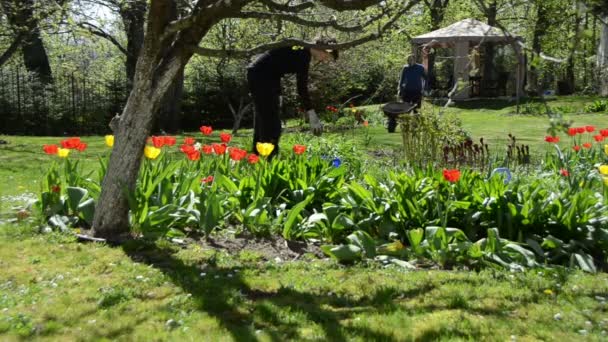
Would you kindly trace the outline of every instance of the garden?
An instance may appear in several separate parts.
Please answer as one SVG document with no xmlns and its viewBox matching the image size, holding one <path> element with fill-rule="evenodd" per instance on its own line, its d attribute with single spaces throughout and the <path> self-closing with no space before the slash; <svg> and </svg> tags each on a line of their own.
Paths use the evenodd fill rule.
<svg viewBox="0 0 608 342">
<path fill-rule="evenodd" d="M 289 122 L 277 158 L 267 159 L 274 145 L 260 144 L 257 156 L 242 148 L 249 140 L 249 132 L 235 135 L 203 125 L 198 131 L 178 136 L 150 136 L 135 191 L 129 193 L 131 238 L 120 243 L 120 248 L 77 242 L 90 228 L 103 177 L 114 142 L 114 136 L 52 138 L 2 137 L 6 182 L 3 194 L 2 222 L 5 239 L 3 263 L 11 274 L 3 284 L 6 312 L 21 310 L 3 321 L 5 331 L 20 334 L 78 334 L 65 326 L 66 318 L 30 310 L 58 295 L 63 300 L 50 306 L 80 316 L 83 311 L 100 310 L 106 315 L 97 326 L 97 315 L 75 325 L 93 326 L 90 337 L 111 336 L 127 326 L 138 339 L 159 329 L 168 337 L 188 336 L 188 328 L 208 330 L 194 322 L 203 311 L 218 326 L 210 329 L 220 336 L 229 331 L 235 339 L 280 336 L 340 339 L 360 338 L 388 339 L 481 338 L 496 328 L 501 334 L 546 337 L 604 334 L 605 286 L 608 172 L 607 120 L 604 114 L 573 114 L 571 127 L 565 129 L 541 116 L 518 116 L 491 110 L 480 124 L 477 112 L 466 108 L 441 108 L 427 103 L 414 131 L 406 131 L 414 122 L 404 117 L 397 134 L 387 134 L 380 106 L 327 108 L 327 115 L 362 116 L 364 120 L 326 126 L 326 135 L 311 140 L 298 120 Z M 141 316 L 147 324 L 109 322 L 134 305 L 137 313 L 147 305 L 176 307 Z M 514 331 L 503 321 L 529 312 L 546 311 L 537 323 L 544 327 L 532 334 L 524 322 Z M 408 311 L 416 314 L 405 321 L 418 328 L 405 334 L 389 326 L 379 330 L 370 322 L 387 316 L 397 324 Z M 434 327 L 420 328 L 422 318 L 435 314 L 435 306 L 447 321 Z M 422 153 L 436 160 L 406 159 L 433 147 L 433 139 L 444 141 L 447 134 L 451 142 Z M 74 297 L 82 297 L 83 305 L 73 309 L 60 307 L 71 303 Z M 560 333 L 547 329 L 570 315 Z M 510 125 L 507 135 L 495 136 L 494 127 Z M 472 295 L 469 287 L 488 282 L 480 293 Z M 487 324 L 478 322 L 477 315 L 492 317 Z M 427 303 L 425 291 L 440 297 Z M 250 325 L 238 329 L 240 318 Z M 357 319 L 366 322 L 357 330 Z M 42 247 L 44 253 L 28 254 Z M 93 280 L 95 273 L 106 280 Z M 289 320 L 299 321 L 291 329 Z M 145 325 L 160 322 L 154 329 Z"/>
<path fill-rule="evenodd" d="M 263 0 L 206 1 L 202 0 L 0 0 L 0 184 L 0 341 L 42 340 L 47 341 L 465 341 L 607 340 L 608 329 L 608 5 L 599 0 L 435 0 L 431 1 Z"/>
</svg>

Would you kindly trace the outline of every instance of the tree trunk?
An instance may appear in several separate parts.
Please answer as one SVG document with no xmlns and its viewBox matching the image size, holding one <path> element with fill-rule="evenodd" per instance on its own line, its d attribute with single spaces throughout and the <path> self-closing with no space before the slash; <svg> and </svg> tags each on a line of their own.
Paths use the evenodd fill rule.
<svg viewBox="0 0 608 342">
<path fill-rule="evenodd" d="M 582 19 L 577 7 L 575 14 L 574 27 L 574 34 L 573 39 L 571 45 L 571 49 L 568 57 L 566 71 L 566 77 L 565 79 L 567 86 L 568 93 L 570 94 L 574 93 L 576 89 L 575 78 L 575 72 L 574 74 L 575 66 L 575 54 L 579 46 L 580 38 L 580 27 Z M 575 2 L 575 7 L 577 4 Z"/>
<path fill-rule="evenodd" d="M 29 72 L 35 73 L 42 84 L 48 84 L 52 82 L 52 77 L 51 68 L 41 36 L 37 18 L 34 14 L 34 0 L 22 0 L 18 1 L 12 0 L 3 0 L 2 3 L 7 19 L 16 35 L 23 35 L 23 40 L 21 44 L 21 48 L 23 55 L 24 65 Z"/>
<path fill-rule="evenodd" d="M 164 95 L 173 83 L 174 79 L 183 67 L 180 61 L 175 60 L 170 63 L 164 73 L 158 75 L 154 70 L 154 65 L 147 59 L 139 60 L 137 75 L 143 76 L 135 79 L 134 86 L 120 119 L 115 136 L 115 142 L 109 162 L 106 175 L 102 183 L 102 191 L 95 212 L 95 216 L 93 224 L 93 236 L 116 240 L 121 238 L 123 234 L 129 231 L 128 213 L 129 207 L 125 191 L 131 192 L 134 190 L 141 163 L 142 153 L 153 124 L 155 115 L 159 110 Z"/>
<path fill-rule="evenodd" d="M 170 133 L 178 133 L 181 128 L 181 104 L 183 92 L 184 78 L 184 71 L 183 69 L 178 72 L 177 77 L 163 98 L 159 115 L 158 125 L 158 129 Z"/>
<path fill-rule="evenodd" d="M 600 21 L 600 37 L 597 54 L 597 59 L 596 63 L 598 71 L 599 89 L 599 94 L 602 96 L 608 96 L 608 24 L 608 15 L 604 15 Z"/>
<path fill-rule="evenodd" d="M 543 91 L 542 81 L 540 78 L 540 71 L 537 66 L 540 61 L 539 57 L 541 52 L 542 46 L 541 38 L 546 34 L 547 21 L 546 12 L 547 12 L 543 1 L 537 1 L 537 7 L 536 20 L 533 31 L 532 45 L 533 53 L 532 60 L 530 64 L 530 72 L 528 77 L 529 81 L 528 83 L 531 91 L 541 96 Z"/>
<path fill-rule="evenodd" d="M 128 91 L 131 90 L 137 62 L 144 40 L 144 28 L 147 6 L 145 0 L 139 0 L 124 4 L 118 9 L 124 26 L 127 39 L 127 53 L 125 65 L 128 82 Z"/>
<path fill-rule="evenodd" d="M 495 48 L 494 43 L 488 42 L 484 43 L 483 78 L 486 80 L 496 80 L 497 76 L 495 70 L 494 62 Z M 487 20 L 488 25 L 492 26 L 496 26 L 497 14 L 497 5 L 496 1 L 492 1 L 488 7 L 488 10 L 486 14 Z"/>
</svg>

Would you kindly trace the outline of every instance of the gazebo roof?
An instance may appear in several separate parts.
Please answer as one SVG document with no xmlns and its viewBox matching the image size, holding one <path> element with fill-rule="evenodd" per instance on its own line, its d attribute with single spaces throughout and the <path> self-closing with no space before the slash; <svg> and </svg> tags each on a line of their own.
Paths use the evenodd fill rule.
<svg viewBox="0 0 608 342">
<path fill-rule="evenodd" d="M 489 25 L 474 19 L 469 18 L 455 23 L 449 26 L 412 38 L 412 42 L 416 44 L 426 44 L 432 42 L 439 44 L 456 42 L 461 41 L 469 41 L 477 43 L 484 42 L 501 42 L 506 43 L 514 39 L 520 40 L 522 37 L 514 37 L 506 35 L 498 28 Z"/>
</svg>

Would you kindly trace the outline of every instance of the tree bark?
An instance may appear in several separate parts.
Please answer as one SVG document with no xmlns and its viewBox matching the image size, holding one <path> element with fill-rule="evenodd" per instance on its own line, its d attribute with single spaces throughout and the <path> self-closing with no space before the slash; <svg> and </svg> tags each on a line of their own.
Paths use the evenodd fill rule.
<svg viewBox="0 0 608 342">
<path fill-rule="evenodd" d="M 153 63 L 149 60 L 139 60 L 137 69 L 143 69 L 138 73 L 143 77 L 135 78 L 134 87 L 123 111 L 115 135 L 115 144 L 109 162 L 107 172 L 102 183 L 102 191 L 95 212 L 95 216 L 93 224 L 93 236 L 109 239 L 120 239 L 129 229 L 128 215 L 129 207 L 125 191 L 130 192 L 134 190 L 141 163 L 142 153 L 153 124 L 155 114 L 159 112 L 162 99 L 183 66 L 179 60 L 173 60 L 162 75 L 155 74 Z"/>
<path fill-rule="evenodd" d="M 597 53 L 597 59 L 596 63 L 598 71 L 598 79 L 599 83 L 598 85 L 599 94 L 602 96 L 608 96 L 608 24 L 608 15 L 604 15 L 600 21 L 600 35 L 598 48 Z"/>
<path fill-rule="evenodd" d="M 135 73 L 137 61 L 144 41 L 144 28 L 147 5 L 145 0 L 138 0 L 127 3 L 122 3 L 119 7 L 119 11 L 124 27 L 127 40 L 127 52 L 125 65 L 128 82 L 128 91 L 131 90 Z"/>
<path fill-rule="evenodd" d="M 528 83 L 531 91 L 535 93 L 541 97 L 543 89 L 542 82 L 540 78 L 540 71 L 536 65 L 540 62 L 539 58 L 542 48 L 542 38 L 546 33 L 546 29 L 548 25 L 547 18 L 547 11 L 543 1 L 537 1 L 536 16 L 536 20 L 534 25 L 532 43 L 532 49 L 534 53 L 533 58 L 530 64 L 530 72 L 528 77 L 529 81 Z"/>
<path fill-rule="evenodd" d="M 495 72 L 494 59 L 495 52 L 495 48 L 494 44 L 490 42 L 486 42 L 484 45 L 484 54 L 483 75 L 484 79 L 489 80 L 496 80 L 497 76 Z M 492 26 L 496 26 L 497 14 L 497 5 L 496 1 L 492 1 L 488 7 L 488 10 L 486 14 L 487 20 L 488 25 Z"/>
<path fill-rule="evenodd" d="M 167 133 L 178 133 L 181 128 L 181 105 L 183 92 L 184 78 L 184 70 L 183 68 L 179 71 L 175 80 L 165 95 L 161 103 L 161 107 L 159 115 L 158 126 L 157 130 L 161 130 Z"/>
</svg>

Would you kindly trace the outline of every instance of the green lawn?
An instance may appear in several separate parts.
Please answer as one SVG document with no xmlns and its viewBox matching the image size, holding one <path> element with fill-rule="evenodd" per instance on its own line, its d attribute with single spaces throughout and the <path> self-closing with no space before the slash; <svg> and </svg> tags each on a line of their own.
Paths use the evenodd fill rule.
<svg viewBox="0 0 608 342">
<path fill-rule="evenodd" d="M 287 263 L 265 262 L 257 254 L 244 252 L 232 256 L 191 245 L 183 249 L 166 243 L 146 244 L 136 242 L 120 247 L 76 243 L 61 235 L 31 235 L 4 227 L 0 240 L 0 340 L 11 340 L 35 338 L 45 340 L 200 340 L 203 335 L 206 341 L 243 340 L 278 341 L 293 340 L 356 341 L 519 340 L 602 340 L 608 328 L 607 304 L 608 278 L 605 273 L 593 276 L 566 270 L 518 273 L 488 270 L 479 273 L 466 271 L 407 271 L 375 264 L 344 267 L 326 260 L 306 260 Z"/>
<path fill-rule="evenodd" d="M 18 340 L 36 338 L 42 340 L 201 340 L 202 335 L 206 341 L 241 340 L 282 341 L 291 340 L 365 341 L 450 340 L 559 340 L 605 340 L 608 329 L 608 278 L 606 274 L 590 275 L 577 271 L 558 269 L 518 273 L 489 269 L 480 272 L 423 270 L 409 271 L 376 263 L 342 266 L 330 261 L 304 257 L 296 262 L 265 261 L 260 254 L 246 251 L 233 255 L 194 245 L 181 247 L 162 241 L 152 244 L 133 242 L 120 247 L 78 243 L 61 234 L 38 235 L 30 223 L 9 223 L 17 207 L 39 191 L 41 178 L 53 158 L 42 153 L 42 144 L 59 143 L 59 137 L 0 136 L 9 143 L 0 147 L 0 222 L 0 340 Z M 487 101 L 466 103 L 446 109 L 446 113 L 457 115 L 474 138 L 485 137 L 498 152 L 506 143 L 506 135 L 510 133 L 539 153 L 552 149 L 543 139 L 549 125 L 546 116 L 512 115 L 513 104 Z M 388 134 L 382 124 L 383 115 L 376 113 L 369 129 L 371 142 L 364 146 L 365 130 L 327 134 L 331 138 L 340 137 L 355 149 L 366 149 L 370 152 L 389 151 L 398 156 L 401 145 L 401 134 Z M 101 136 L 81 137 L 90 145 L 85 153 L 72 152 L 70 158 L 82 160 L 86 171 L 96 171 L 98 158 L 109 152 Z M 575 126 L 586 125 L 608 128 L 608 114 L 570 114 Z M 593 98 L 559 98 L 552 105 L 581 108 Z M 252 131 L 243 130 L 235 139 L 237 145 L 249 147 Z M 294 141 L 305 142 L 309 135 L 286 134 L 284 151 Z M 379 106 L 368 106 L 368 112 L 377 111 Z M 571 142 L 562 134 L 563 147 Z M 427 110 L 440 110 L 427 104 Z"/>
</svg>

